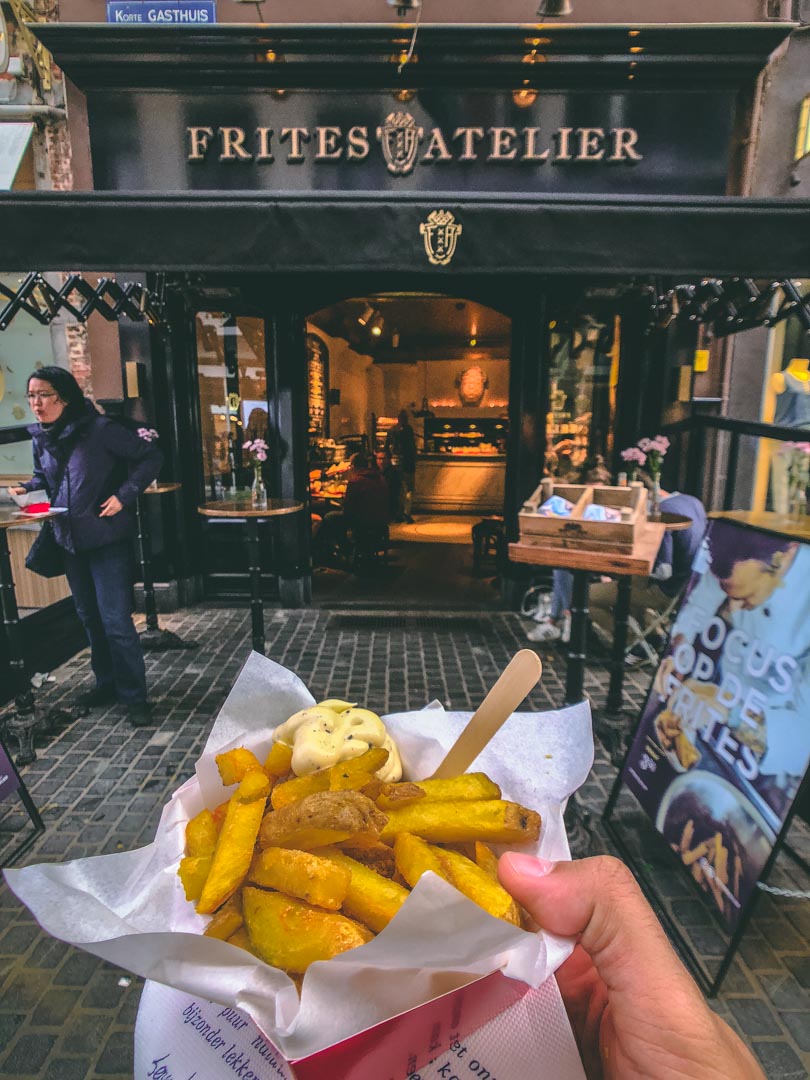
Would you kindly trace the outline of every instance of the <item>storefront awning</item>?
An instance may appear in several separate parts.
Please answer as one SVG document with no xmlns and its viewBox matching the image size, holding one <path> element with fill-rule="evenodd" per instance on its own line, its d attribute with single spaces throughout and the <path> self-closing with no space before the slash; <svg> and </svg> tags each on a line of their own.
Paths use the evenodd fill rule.
<svg viewBox="0 0 810 1080">
<path fill-rule="evenodd" d="M 4 269 L 215 271 L 302 273 L 415 273 L 444 277 L 466 274 L 735 275 L 776 278 L 810 274 L 810 200 L 740 198 L 512 196 L 460 195 L 452 193 L 402 194 L 396 200 L 355 193 L 284 194 L 222 193 L 149 194 L 20 192 L 0 195 L 0 222 Z M 437 211 L 457 229 L 450 259 L 431 258 L 431 224 Z"/>
<path fill-rule="evenodd" d="M 0 122 L 0 191 L 9 191 L 12 187 L 21 162 L 30 141 L 34 126 L 32 122 L 23 123 L 13 122 Z"/>
</svg>

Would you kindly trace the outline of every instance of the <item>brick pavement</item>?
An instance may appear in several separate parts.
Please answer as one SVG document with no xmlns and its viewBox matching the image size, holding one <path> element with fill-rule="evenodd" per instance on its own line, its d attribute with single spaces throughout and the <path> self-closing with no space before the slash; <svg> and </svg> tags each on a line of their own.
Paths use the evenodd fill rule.
<svg viewBox="0 0 810 1080">
<path fill-rule="evenodd" d="M 162 807 L 175 787 L 191 773 L 213 719 L 249 650 L 250 620 L 245 610 L 198 608 L 162 618 L 163 625 L 202 644 L 198 651 L 148 655 L 147 663 L 160 725 L 153 729 L 132 730 L 114 709 L 80 719 L 39 749 L 39 759 L 23 775 L 48 827 L 22 862 L 58 861 L 130 849 L 151 841 Z M 361 701 L 381 712 L 419 708 L 433 697 L 460 711 L 474 708 L 516 648 L 525 647 L 521 620 L 512 614 L 479 613 L 449 618 L 375 614 L 374 624 L 357 627 L 353 611 L 267 611 L 267 655 L 296 671 L 315 693 Z M 96 958 L 45 936 L 4 885 L 0 889 L 0 1076 L 49 1080 L 109 1080 L 132 1073 L 132 1034 L 141 981 Z M 798 1080 L 810 1074 L 810 902 L 765 896 L 715 1006 L 753 1048 L 772 1080 Z M 630 803 L 620 807 L 623 828 L 661 886 L 663 902 L 693 947 L 711 964 L 721 941 L 715 922 L 656 848 Z M 581 794 L 594 813 L 592 850 L 611 851 L 611 844 L 598 819 L 616 771 L 599 747 L 594 769 Z M 88 656 L 84 652 L 59 669 L 38 697 L 43 706 L 59 705 L 90 684 Z M 543 647 L 544 680 L 528 701 L 532 708 L 545 709 L 562 701 L 564 665 L 561 653 Z M 789 888 L 808 888 L 808 882 L 786 857 L 779 857 L 771 882 Z M 586 687 L 597 707 L 603 701 L 607 686 L 606 668 L 596 661 L 587 668 Z M 7 832 L 20 823 L 14 802 L 0 806 L 0 857 Z M 627 681 L 628 699 L 637 707 L 645 691 L 646 675 L 632 672 Z M 810 855 L 810 832 L 802 825 L 793 827 L 791 840 L 806 856 Z"/>
</svg>

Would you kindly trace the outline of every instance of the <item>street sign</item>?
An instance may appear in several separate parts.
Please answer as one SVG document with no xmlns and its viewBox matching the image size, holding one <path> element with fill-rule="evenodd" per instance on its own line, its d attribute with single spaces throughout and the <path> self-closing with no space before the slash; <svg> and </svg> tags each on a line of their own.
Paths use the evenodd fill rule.
<svg viewBox="0 0 810 1080">
<path fill-rule="evenodd" d="M 178 25 L 209 25 L 216 22 L 216 0 L 171 0 L 161 3 L 148 0 L 107 0 L 107 22 L 114 24 Z"/>
</svg>

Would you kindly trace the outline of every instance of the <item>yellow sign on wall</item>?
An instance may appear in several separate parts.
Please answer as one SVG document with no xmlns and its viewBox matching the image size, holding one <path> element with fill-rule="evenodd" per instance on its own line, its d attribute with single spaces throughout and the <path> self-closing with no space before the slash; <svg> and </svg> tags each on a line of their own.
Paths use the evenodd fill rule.
<svg viewBox="0 0 810 1080">
<path fill-rule="evenodd" d="M 693 367 L 695 373 L 706 373 L 709 369 L 709 363 L 710 351 L 707 349 L 696 349 L 694 355 L 694 362 Z"/>
</svg>

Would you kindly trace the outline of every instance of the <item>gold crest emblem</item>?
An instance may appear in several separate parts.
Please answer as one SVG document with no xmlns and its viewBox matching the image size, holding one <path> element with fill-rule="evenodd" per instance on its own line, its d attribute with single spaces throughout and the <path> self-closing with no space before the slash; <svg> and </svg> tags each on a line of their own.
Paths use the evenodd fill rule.
<svg viewBox="0 0 810 1080">
<path fill-rule="evenodd" d="M 381 144 L 387 167 L 391 174 L 397 176 L 407 175 L 413 168 L 420 141 L 423 135 L 423 129 L 417 125 L 412 115 L 406 111 L 389 113 L 382 126 L 377 128 L 377 137 Z"/>
<path fill-rule="evenodd" d="M 458 238 L 462 232 L 462 225 L 455 221 L 454 215 L 450 212 L 445 210 L 435 210 L 429 214 L 426 222 L 421 223 L 419 227 L 424 243 L 425 250 L 431 264 L 441 266 L 449 264 L 455 253 Z"/>
</svg>

